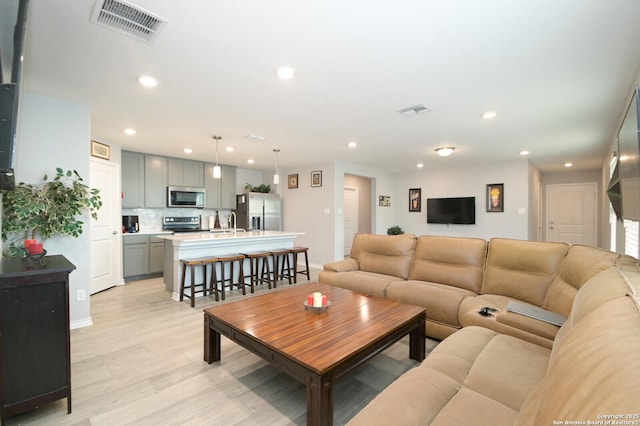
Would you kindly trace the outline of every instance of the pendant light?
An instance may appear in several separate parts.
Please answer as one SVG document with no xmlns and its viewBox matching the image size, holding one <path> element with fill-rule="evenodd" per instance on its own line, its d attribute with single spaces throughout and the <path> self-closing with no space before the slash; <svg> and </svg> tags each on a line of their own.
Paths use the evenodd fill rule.
<svg viewBox="0 0 640 426">
<path fill-rule="evenodd" d="M 221 136 L 215 136 L 214 134 L 213 138 L 216 142 L 216 164 L 213 169 L 213 178 L 218 179 L 222 178 L 221 177 L 221 167 L 219 166 L 218 159 L 218 155 L 219 141 L 221 140 Z"/>
<path fill-rule="evenodd" d="M 280 181 L 279 183 L 278 164 L 278 159 L 277 161 L 278 156 L 278 152 L 280 152 L 280 149 L 273 149 L 273 151 L 275 154 L 276 158 L 275 173 L 273 177 L 273 184 L 275 185 L 279 185 Z"/>
</svg>

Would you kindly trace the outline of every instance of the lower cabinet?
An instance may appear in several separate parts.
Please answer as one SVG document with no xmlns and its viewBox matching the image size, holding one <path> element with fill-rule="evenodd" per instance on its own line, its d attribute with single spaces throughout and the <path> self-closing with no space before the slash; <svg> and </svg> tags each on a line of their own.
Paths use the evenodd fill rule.
<svg viewBox="0 0 640 426">
<path fill-rule="evenodd" d="M 163 273 L 164 248 L 164 244 L 163 240 L 152 235 L 125 235 L 123 238 L 123 260 L 124 278 L 141 277 L 146 275 Z"/>
</svg>

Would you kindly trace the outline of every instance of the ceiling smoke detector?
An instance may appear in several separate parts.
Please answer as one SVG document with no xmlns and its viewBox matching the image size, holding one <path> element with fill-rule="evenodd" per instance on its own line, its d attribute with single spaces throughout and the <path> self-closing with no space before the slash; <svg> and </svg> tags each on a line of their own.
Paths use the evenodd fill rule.
<svg viewBox="0 0 640 426">
<path fill-rule="evenodd" d="M 157 36 L 159 32 L 167 23 L 166 19 L 153 14 L 137 6 L 122 0 L 97 0 L 95 8 L 92 17 L 91 21 L 142 40 L 149 43 L 153 42 Z"/>
<path fill-rule="evenodd" d="M 407 117 L 411 117 L 415 116 L 419 114 L 430 112 L 432 111 L 430 108 L 425 106 L 421 104 L 417 104 L 417 105 L 410 106 L 399 109 L 395 111 Z"/>
</svg>

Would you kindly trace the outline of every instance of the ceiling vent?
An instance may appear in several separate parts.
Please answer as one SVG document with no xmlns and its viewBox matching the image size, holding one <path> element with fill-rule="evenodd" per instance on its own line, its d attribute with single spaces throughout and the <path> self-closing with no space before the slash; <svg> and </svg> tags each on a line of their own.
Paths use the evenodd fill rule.
<svg viewBox="0 0 640 426">
<path fill-rule="evenodd" d="M 430 112 L 432 111 L 431 109 L 421 104 L 411 106 L 395 110 L 399 113 L 405 116 L 406 117 L 411 117 L 415 116 L 419 114 Z"/>
<path fill-rule="evenodd" d="M 139 7 L 121 0 L 98 0 L 92 17 L 92 21 L 107 27 L 132 36 L 150 43 L 154 41 L 160 31 L 168 23 L 165 19 L 151 13 Z"/>
</svg>

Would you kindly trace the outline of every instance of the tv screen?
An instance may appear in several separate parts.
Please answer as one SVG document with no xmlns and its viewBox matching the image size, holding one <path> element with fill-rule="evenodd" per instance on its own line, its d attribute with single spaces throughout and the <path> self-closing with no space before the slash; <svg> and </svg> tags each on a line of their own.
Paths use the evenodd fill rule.
<svg viewBox="0 0 640 426">
<path fill-rule="evenodd" d="M 427 223 L 440 224 L 475 224 L 475 197 L 459 197 L 455 198 L 427 198 Z"/>
<path fill-rule="evenodd" d="M 640 141 L 639 126 L 640 120 L 639 113 L 640 109 L 638 105 L 640 101 L 640 87 L 636 86 L 629 106 L 618 133 L 620 188 L 620 196 L 622 203 L 622 218 L 635 221 L 640 221 Z"/>
</svg>

